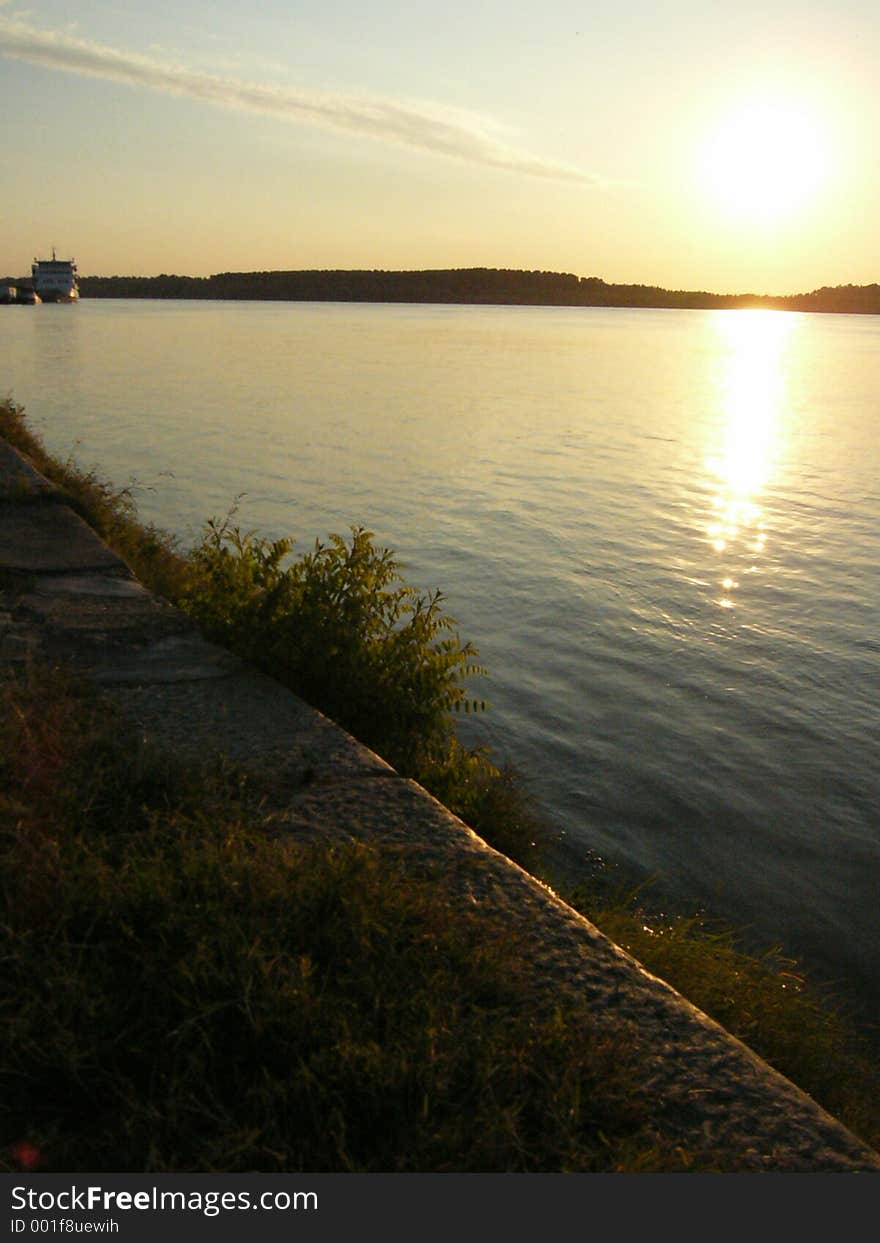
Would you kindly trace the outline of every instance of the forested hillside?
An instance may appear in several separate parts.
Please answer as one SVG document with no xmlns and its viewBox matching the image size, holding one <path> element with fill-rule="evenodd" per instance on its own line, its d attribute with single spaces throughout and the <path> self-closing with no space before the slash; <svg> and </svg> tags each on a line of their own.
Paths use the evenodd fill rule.
<svg viewBox="0 0 880 1243">
<path fill-rule="evenodd" d="M 155 277 L 123 276 L 81 276 L 80 289 L 83 297 L 236 299 L 255 300 L 435 303 L 692 308 L 762 307 L 788 310 L 880 314 L 880 285 L 826 287 L 812 292 L 784 297 L 751 294 L 715 294 L 702 291 L 673 291 L 641 284 L 610 284 L 599 278 L 543 271 L 473 268 L 418 271 L 366 271 L 321 270 L 220 273 L 205 278 L 163 274 Z"/>
</svg>

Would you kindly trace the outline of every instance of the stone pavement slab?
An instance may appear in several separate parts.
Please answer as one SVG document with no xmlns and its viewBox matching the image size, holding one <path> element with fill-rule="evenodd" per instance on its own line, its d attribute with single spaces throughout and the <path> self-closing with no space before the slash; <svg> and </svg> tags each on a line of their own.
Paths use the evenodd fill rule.
<svg viewBox="0 0 880 1243">
<path fill-rule="evenodd" d="M 79 596 L 103 599 L 120 599 L 148 601 L 152 598 L 150 592 L 137 580 L 130 575 L 123 576 L 119 573 L 95 572 L 96 573 L 42 574 L 34 584 L 34 588 L 41 596 L 50 597 L 57 596 L 64 597 Z"/>
<path fill-rule="evenodd" d="M 28 458 L 4 440 L 0 439 L 0 500 L 8 499 L 17 501 L 29 499 L 62 499 L 62 492 L 36 470 Z"/>
<path fill-rule="evenodd" d="M 19 635 L 29 635 L 31 644 L 37 643 L 45 660 L 59 662 L 69 660 L 95 677 L 100 673 L 132 679 L 140 668 L 161 677 L 163 668 L 181 667 L 184 662 L 223 665 L 231 668 L 234 658 L 215 649 L 206 654 L 192 650 L 204 644 L 191 624 L 166 602 L 146 591 L 121 561 L 115 566 L 96 573 L 18 573 L 10 579 L 5 593 L 11 624 Z M 169 648 L 168 641 L 175 638 L 189 640 L 191 650 Z"/>
<path fill-rule="evenodd" d="M 271 799 L 288 800 L 291 792 L 313 781 L 397 774 L 384 760 L 272 679 L 242 665 L 227 676 L 210 679 L 143 682 L 139 685 L 103 682 L 105 692 L 147 736 L 158 738 L 179 758 L 200 763 L 206 755 L 220 754 L 255 773 Z"/>
<path fill-rule="evenodd" d="M 0 566 L 13 570 L 40 573 L 67 571 L 87 572 L 95 570 L 116 570 L 122 573 L 129 573 L 124 561 L 109 549 L 88 525 L 67 506 L 47 499 L 31 503 L 6 499 L 0 502 Z"/>
</svg>

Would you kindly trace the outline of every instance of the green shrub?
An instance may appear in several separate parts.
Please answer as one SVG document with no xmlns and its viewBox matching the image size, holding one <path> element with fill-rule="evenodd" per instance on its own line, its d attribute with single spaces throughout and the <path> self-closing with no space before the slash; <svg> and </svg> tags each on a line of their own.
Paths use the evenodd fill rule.
<svg viewBox="0 0 880 1243">
<path fill-rule="evenodd" d="M 230 518 L 210 521 L 191 557 L 192 576 L 182 604 L 206 635 L 263 668 L 384 757 L 404 775 L 413 777 L 497 848 L 527 866 L 536 867 L 550 836 L 527 792 L 524 779 L 510 766 L 499 772 L 482 749 L 465 749 L 455 735 L 455 715 L 486 710 L 485 701 L 469 696 L 464 681 L 485 675 L 473 646 L 460 640 L 454 620 L 444 613 L 442 593 L 421 594 L 402 580 L 392 551 L 375 546 L 371 531 L 353 527 L 348 541 L 337 535 L 295 560 L 290 539 L 268 540 L 234 526 Z"/>
<path fill-rule="evenodd" d="M 469 697 L 463 683 L 466 678 L 483 675 L 474 646 L 461 642 L 453 620 L 443 612 L 441 592 L 424 595 L 402 581 L 391 550 L 376 548 L 371 532 L 353 527 L 349 542 L 336 534 L 296 560 L 290 560 L 291 542 L 286 539 L 271 541 L 243 531 L 227 522 L 209 522 L 201 543 L 193 552 L 194 581 L 182 604 L 207 634 L 253 660 L 366 743 L 406 774 L 416 776 L 447 764 L 454 734 L 453 713 L 484 710 L 485 703 Z"/>
</svg>

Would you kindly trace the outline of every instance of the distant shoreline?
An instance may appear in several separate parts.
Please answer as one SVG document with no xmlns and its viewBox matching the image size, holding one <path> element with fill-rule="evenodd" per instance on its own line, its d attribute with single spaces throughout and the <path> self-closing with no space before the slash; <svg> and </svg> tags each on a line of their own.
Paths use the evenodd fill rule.
<svg viewBox="0 0 880 1243">
<path fill-rule="evenodd" d="M 479 268 L 414 271 L 326 270 L 230 272 L 201 277 L 162 274 L 154 277 L 126 276 L 80 276 L 80 292 L 84 298 L 131 298 L 366 302 L 690 309 L 767 309 L 825 313 L 880 314 L 880 285 L 826 287 L 805 293 L 783 296 L 752 294 L 715 294 L 704 291 L 669 290 L 649 285 L 608 283 L 600 278 L 553 272 Z"/>
</svg>

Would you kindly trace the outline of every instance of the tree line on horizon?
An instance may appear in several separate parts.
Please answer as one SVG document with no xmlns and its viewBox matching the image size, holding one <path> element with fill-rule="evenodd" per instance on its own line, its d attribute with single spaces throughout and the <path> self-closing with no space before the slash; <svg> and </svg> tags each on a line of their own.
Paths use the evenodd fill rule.
<svg viewBox="0 0 880 1243">
<path fill-rule="evenodd" d="M 785 296 L 745 294 L 716 294 L 703 291 L 670 290 L 644 284 L 610 284 L 599 278 L 547 271 L 477 268 L 412 271 L 366 270 L 320 270 L 229 272 L 203 277 L 162 274 L 158 276 L 81 276 L 79 283 L 81 296 L 99 298 L 132 298 L 482 304 L 715 309 L 755 307 L 801 311 L 880 314 L 880 285 L 824 287 L 811 292 Z"/>
</svg>

